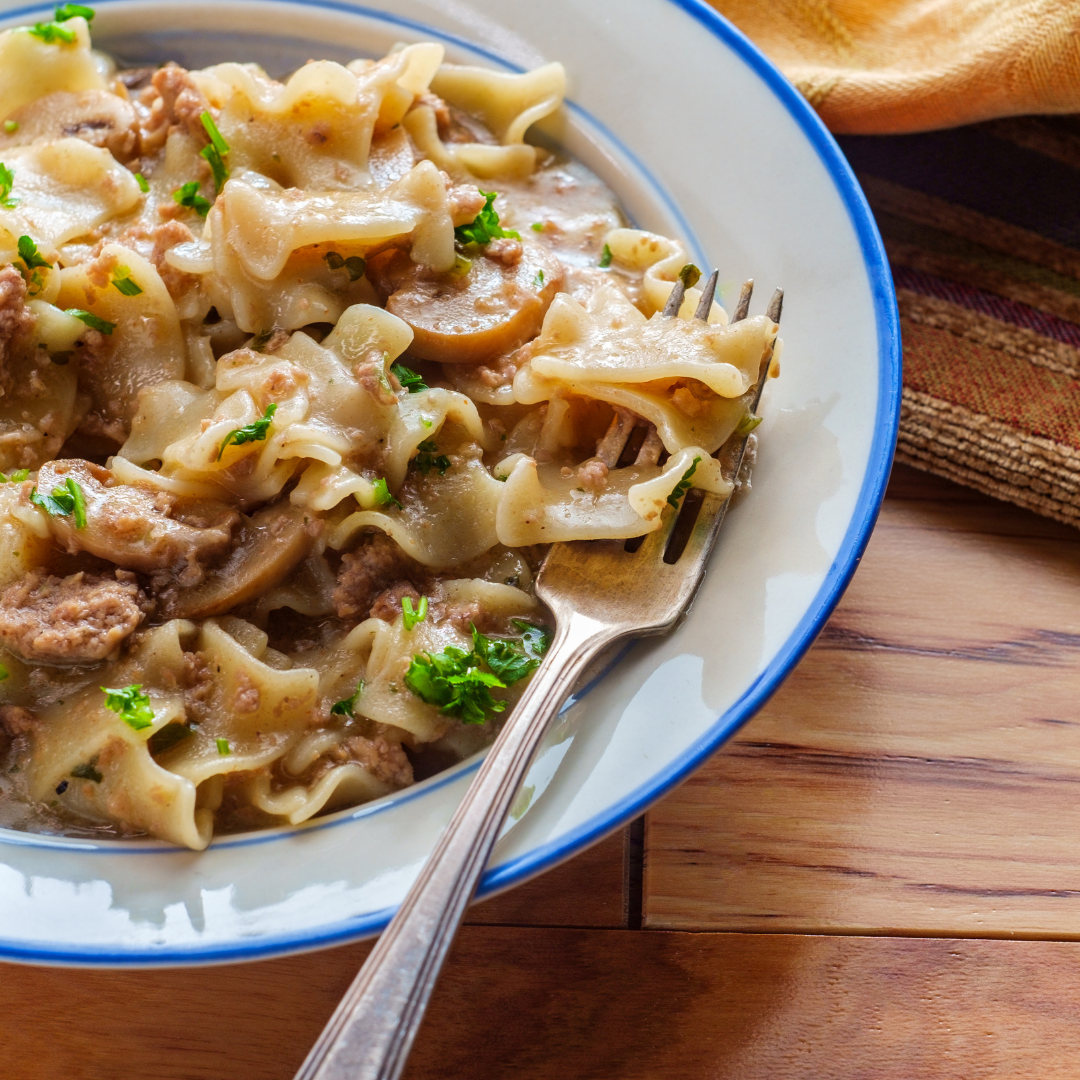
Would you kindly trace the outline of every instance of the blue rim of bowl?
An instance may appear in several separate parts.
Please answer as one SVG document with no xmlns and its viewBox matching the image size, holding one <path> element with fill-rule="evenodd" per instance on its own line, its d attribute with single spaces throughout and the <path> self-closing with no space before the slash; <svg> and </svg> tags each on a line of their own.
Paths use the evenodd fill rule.
<svg viewBox="0 0 1080 1080">
<path fill-rule="evenodd" d="M 862 486 L 847 530 L 825 579 L 804 615 L 771 662 L 708 731 L 646 783 L 586 823 L 486 873 L 477 892 L 478 900 L 521 884 L 596 843 L 643 812 L 696 769 L 767 702 L 808 649 L 837 604 L 858 565 L 876 521 L 891 470 L 899 419 L 902 370 L 899 320 L 891 274 L 881 237 L 862 191 L 838 144 L 800 93 L 746 36 L 702 0 L 663 0 L 690 15 L 756 73 L 787 110 L 818 155 L 844 203 L 857 236 L 873 298 L 877 329 L 879 386 L 874 431 Z M 397 910 L 390 906 L 310 933 L 259 936 L 255 941 L 192 948 L 114 951 L 115 946 L 96 950 L 92 945 L 58 948 L 0 940 L 0 958 L 13 961 L 117 967 L 161 967 L 264 959 L 348 943 L 379 933 Z M 446 40 L 503 65 L 506 61 L 469 41 L 391 13 L 337 0 L 290 0 L 294 3 L 375 18 Z M 4 20 L 49 10 L 46 5 L 36 4 L 3 12 Z M 476 770 L 478 762 L 437 780 L 417 796 Z M 648 175 L 635 156 L 591 115 L 588 119 Z M 680 222 L 684 219 L 676 204 L 667 200 Z"/>
</svg>

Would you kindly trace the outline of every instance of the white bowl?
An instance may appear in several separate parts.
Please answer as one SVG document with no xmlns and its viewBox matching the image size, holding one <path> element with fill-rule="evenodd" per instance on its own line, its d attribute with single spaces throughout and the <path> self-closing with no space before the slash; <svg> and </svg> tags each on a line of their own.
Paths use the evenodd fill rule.
<svg viewBox="0 0 1080 1080">
<path fill-rule="evenodd" d="M 900 337 L 890 275 L 878 232 L 853 176 L 833 140 L 801 97 L 746 39 L 699 0 L 399 0 L 367 6 L 332 0 L 105 1 L 96 5 L 95 42 L 127 62 L 177 60 L 190 68 L 228 60 L 254 60 L 281 76 L 312 57 L 339 59 L 381 54 L 398 40 L 440 39 L 452 60 L 521 68 L 558 58 L 570 72 L 569 106 L 543 133 L 579 157 L 613 187 L 637 225 L 687 240 L 699 266 L 720 266 L 722 293 L 729 304 L 746 276 L 758 282 L 758 310 L 776 285 L 785 287 L 783 375 L 767 391 L 753 491 L 733 508 L 694 609 L 674 635 L 634 646 L 563 713 L 526 780 L 527 808 L 507 829 L 481 887 L 481 895 L 509 887 L 564 860 L 633 818 L 693 770 L 767 700 L 813 640 L 850 578 L 875 520 L 891 464 L 900 397 Z M 161 965 L 258 958 L 353 940 L 380 930 L 399 902 L 478 765 L 475 759 L 395 796 L 295 828 L 223 838 L 201 854 L 149 842 L 91 842 L 0 831 L 0 957 L 27 961 L 95 965 Z M 0 3 L 5 26 L 50 17 L 51 8 Z"/>
</svg>

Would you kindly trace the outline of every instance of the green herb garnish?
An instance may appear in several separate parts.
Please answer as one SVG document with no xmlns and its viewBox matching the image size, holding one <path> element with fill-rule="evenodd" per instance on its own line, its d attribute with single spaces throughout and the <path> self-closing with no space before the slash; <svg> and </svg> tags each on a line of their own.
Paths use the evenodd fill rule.
<svg viewBox="0 0 1080 1080">
<path fill-rule="evenodd" d="M 402 505 L 393 495 L 389 490 L 386 478 L 380 478 L 374 481 L 374 496 L 376 505 L 380 506 L 393 505 L 400 509 Z"/>
<path fill-rule="evenodd" d="M 685 288 L 692 288 L 699 281 L 701 274 L 700 270 L 693 264 L 685 264 L 679 272 L 678 277 L 683 283 Z"/>
<path fill-rule="evenodd" d="M 117 324 L 108 321 L 97 316 L 90 312 L 79 309 L 67 309 L 66 313 L 77 318 L 90 328 L 98 331 L 106 335 L 111 335 L 115 329 Z"/>
<path fill-rule="evenodd" d="M 87 6 L 70 3 L 66 3 L 55 7 L 55 22 L 64 22 L 72 18 L 79 16 L 83 17 L 89 23 L 95 18 L 95 10 Z"/>
<path fill-rule="evenodd" d="M 540 664 L 540 659 L 529 655 L 519 643 L 497 638 L 489 638 L 481 634 L 472 625 L 472 632 L 475 654 L 479 656 L 496 675 L 510 685 L 531 674 Z"/>
<path fill-rule="evenodd" d="M 69 44 L 76 42 L 76 31 L 66 29 L 59 22 L 51 21 L 36 24 L 23 29 L 46 44 L 54 44 L 58 43 Z"/>
<path fill-rule="evenodd" d="M 351 697 L 340 700 L 331 707 L 330 712 L 333 715 L 353 717 L 356 704 L 362 693 L 365 685 L 364 680 L 360 678 L 355 692 Z"/>
<path fill-rule="evenodd" d="M 204 111 L 199 118 L 210 139 L 210 144 L 202 148 L 200 155 L 209 163 L 214 179 L 216 192 L 220 192 L 229 176 L 229 172 L 224 159 L 230 150 L 228 144 L 219 131 L 210 112 Z"/>
<path fill-rule="evenodd" d="M 10 677 L 10 673 L 4 665 L 0 664 L 0 681 L 4 681 Z"/>
<path fill-rule="evenodd" d="M 103 774 L 91 763 L 78 764 L 71 770 L 70 775 L 75 778 L 90 780 L 96 783 L 100 783 L 103 779 Z"/>
<path fill-rule="evenodd" d="M 135 173 L 134 175 L 141 192 L 148 193 L 150 189 L 148 181 L 142 173 Z"/>
<path fill-rule="evenodd" d="M 409 393 L 417 393 L 429 389 L 421 375 L 409 368 L 396 362 L 389 368 L 403 388 L 407 389 Z"/>
<path fill-rule="evenodd" d="M 434 468 L 438 470 L 440 475 L 444 475 L 451 466 L 451 460 L 445 455 L 435 456 L 438 446 L 433 440 L 426 440 L 418 445 L 418 454 L 411 460 L 411 465 L 421 474 L 426 475 Z"/>
<path fill-rule="evenodd" d="M 541 659 L 546 653 L 551 644 L 552 634 L 545 628 L 528 622 L 524 620 L 512 619 L 511 624 L 522 633 L 522 645 L 531 656 Z"/>
<path fill-rule="evenodd" d="M 19 130 L 19 122 L 10 119 L 4 121 L 4 129 L 6 133 L 13 134 Z"/>
<path fill-rule="evenodd" d="M 198 193 L 200 185 L 198 181 L 189 181 L 173 192 L 174 201 L 180 205 L 194 210 L 202 217 L 206 217 L 211 205 L 209 201 Z"/>
<path fill-rule="evenodd" d="M 691 480 L 701 459 L 700 457 L 695 457 L 691 465 L 684 473 L 681 479 L 675 486 L 667 499 L 668 504 L 674 507 L 678 508 L 680 498 L 688 491 L 691 485 Z"/>
<path fill-rule="evenodd" d="M 8 476 L 0 472 L 0 482 L 4 483 L 11 482 L 22 482 L 29 478 L 29 469 L 21 469 L 14 472 Z"/>
<path fill-rule="evenodd" d="M 544 232 L 545 227 L 543 222 L 535 222 L 531 224 L 531 229 L 536 232 Z"/>
<path fill-rule="evenodd" d="M 186 724 L 179 722 L 171 722 L 153 734 L 148 741 L 148 747 L 152 755 L 159 755 L 171 749 L 193 734 L 190 728 Z"/>
<path fill-rule="evenodd" d="M 143 693 L 141 684 L 133 684 L 121 689 L 99 688 L 105 693 L 105 706 L 119 714 L 122 720 L 136 732 L 152 726 L 154 720 L 154 713 L 150 706 L 149 696 Z"/>
<path fill-rule="evenodd" d="M 130 297 L 142 294 L 143 290 L 134 280 L 131 276 L 131 270 L 125 266 L 118 266 L 113 269 L 112 278 L 112 283 L 121 294 Z"/>
<path fill-rule="evenodd" d="M 425 595 L 420 598 L 418 606 L 415 611 L 411 597 L 406 596 L 402 600 L 402 607 L 404 628 L 408 632 L 412 630 L 416 624 L 425 620 L 428 610 L 428 599 Z"/>
<path fill-rule="evenodd" d="M 543 270 L 539 270 L 534 278 L 533 284 L 537 287 L 542 287 L 544 283 L 544 274 Z"/>
<path fill-rule="evenodd" d="M 745 437 L 755 430 L 762 421 L 763 417 L 753 414 L 746 414 L 739 422 L 736 428 L 736 433 L 738 436 Z"/>
<path fill-rule="evenodd" d="M 250 424 L 229 432 L 221 444 L 216 461 L 220 461 L 225 449 L 231 445 L 241 445 L 251 442 L 265 440 L 277 407 L 277 403 L 271 403 L 266 409 L 262 418 Z"/>
<path fill-rule="evenodd" d="M 329 251 L 324 255 L 324 259 L 331 270 L 347 269 L 350 280 L 354 282 L 360 279 L 366 271 L 366 262 L 362 257 L 356 256 L 344 257 L 335 251 Z"/>
<path fill-rule="evenodd" d="M 272 328 L 261 331 L 254 336 L 249 346 L 253 351 L 261 353 L 274 335 L 276 328 Z"/>
<path fill-rule="evenodd" d="M 7 209 L 12 209 L 19 204 L 19 198 L 11 196 L 11 192 L 14 182 L 14 172 L 1 162 L 0 165 L 0 207 Z"/>
<path fill-rule="evenodd" d="M 599 261 L 599 267 L 605 269 L 610 267 L 613 260 L 613 255 L 609 245 L 605 243 L 603 247 L 601 257 Z"/>
<path fill-rule="evenodd" d="M 17 245 L 19 255 L 29 270 L 40 267 L 52 269 L 52 265 L 39 253 L 37 245 L 29 235 L 23 235 L 18 238 Z"/>
<path fill-rule="evenodd" d="M 499 223 L 499 217 L 493 205 L 498 193 L 486 193 L 480 190 L 480 194 L 485 197 L 485 204 L 471 224 L 455 227 L 455 239 L 464 246 L 472 245 L 483 246 L 498 238 L 520 239 L 520 234 L 516 231 L 503 229 Z"/>
<path fill-rule="evenodd" d="M 231 754 L 231 749 L 230 744 L 227 738 L 219 737 L 215 740 L 218 753 L 221 756 L 227 756 Z"/>
<path fill-rule="evenodd" d="M 42 495 L 35 486 L 30 495 L 30 501 L 44 510 L 51 516 L 74 516 L 75 525 L 78 530 L 84 528 L 87 522 L 84 495 L 80 485 L 70 477 L 66 477 L 64 485 L 54 488 L 51 495 Z"/>
</svg>

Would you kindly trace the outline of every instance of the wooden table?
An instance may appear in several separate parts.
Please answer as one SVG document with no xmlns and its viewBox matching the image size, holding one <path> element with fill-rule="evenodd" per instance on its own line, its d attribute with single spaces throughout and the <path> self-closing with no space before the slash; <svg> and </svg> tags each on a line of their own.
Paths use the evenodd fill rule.
<svg viewBox="0 0 1080 1080">
<path fill-rule="evenodd" d="M 804 661 L 771 703 L 724 750 L 646 816 L 643 866 L 633 830 L 610 839 L 542 878 L 475 908 L 455 948 L 407 1074 L 410 1080 L 691 1080 L 1075 1078 L 1080 1071 L 1080 533 L 911 470 L 898 467 L 867 555 L 840 607 Z M 186 971 L 106 973 L 0 966 L 0 1069 L 6 1080 L 288 1080 L 369 948 L 362 945 L 270 962 Z"/>
</svg>

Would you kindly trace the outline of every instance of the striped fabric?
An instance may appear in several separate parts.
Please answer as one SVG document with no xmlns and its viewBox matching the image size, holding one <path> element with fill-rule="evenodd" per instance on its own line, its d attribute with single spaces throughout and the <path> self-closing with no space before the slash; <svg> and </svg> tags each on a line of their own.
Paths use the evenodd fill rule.
<svg viewBox="0 0 1080 1080">
<path fill-rule="evenodd" d="M 842 137 L 839 141 L 863 185 L 882 232 L 894 274 L 904 341 L 904 388 L 897 459 L 1070 524 L 1080 525 L 1080 118 L 1031 117 L 916 135 Z"/>
</svg>

